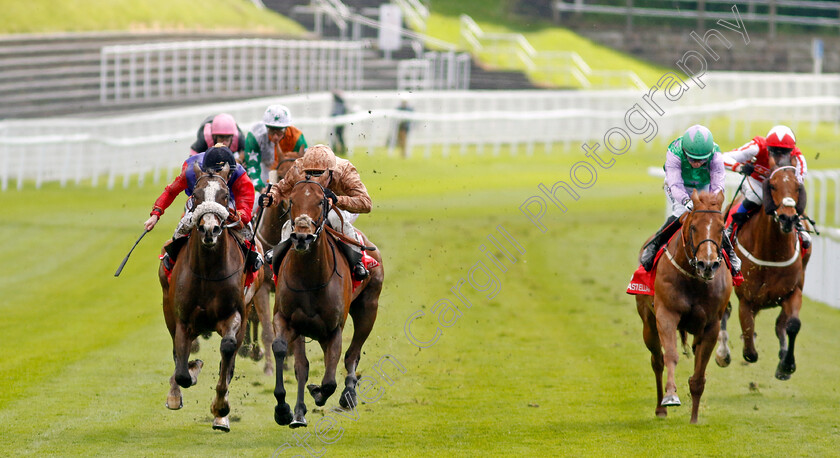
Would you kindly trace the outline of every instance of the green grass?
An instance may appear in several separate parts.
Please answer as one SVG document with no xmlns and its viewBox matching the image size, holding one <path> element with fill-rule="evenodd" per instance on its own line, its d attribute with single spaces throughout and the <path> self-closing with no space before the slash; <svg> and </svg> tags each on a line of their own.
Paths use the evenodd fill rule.
<svg viewBox="0 0 840 458">
<path fill-rule="evenodd" d="M 628 55 L 597 44 L 569 30 L 552 24 L 549 19 L 540 21 L 533 18 L 517 17 L 508 10 L 508 2 L 501 0 L 492 1 L 468 0 L 447 0 L 432 2 L 426 33 L 436 38 L 463 46 L 460 39 L 460 14 L 469 14 L 485 32 L 498 32 L 521 33 L 539 51 L 576 51 L 595 70 L 632 70 L 648 85 L 655 83 L 667 69 L 663 67 L 645 62 Z M 536 83 L 569 86 L 570 82 L 557 75 L 548 75 L 537 71 L 529 74 Z M 524 70 L 524 65 L 517 61 L 498 61 L 497 57 L 487 52 L 480 56 L 488 65 Z M 571 83 L 571 87 L 576 87 L 577 83 Z"/>
<path fill-rule="evenodd" d="M 258 10 L 250 0 L 205 0 L 198 2 L 187 0 L 145 0 L 141 2 L 130 0 L 72 0 L 64 1 L 42 0 L 0 0 L 0 7 L 4 19 L 0 25 L 0 34 L 14 34 L 101 31 L 201 31 L 279 33 L 291 35 L 301 35 L 305 31 L 298 23 L 268 10 Z"/>
<path fill-rule="evenodd" d="M 787 383 L 773 379 L 778 345 L 772 331 L 776 310 L 761 313 L 757 322 L 759 361 L 749 366 L 740 362 L 741 343 L 733 337 L 733 365 L 725 370 L 710 364 L 698 425 L 688 425 L 690 407 L 671 408 L 669 419 L 654 418 L 655 384 L 633 299 L 624 293 L 641 242 L 662 222 L 662 198 L 659 180 L 645 176 L 646 167 L 663 163 L 661 143 L 622 155 L 565 213 L 550 207 L 543 221 L 549 229 L 542 234 L 517 209 L 538 187 L 567 177 L 570 165 L 584 158 L 581 152 L 555 151 L 550 155 L 463 156 L 399 159 L 359 154 L 353 159 L 373 196 L 375 212 L 360 217 L 358 224 L 381 248 L 387 274 L 379 315 L 359 368 L 363 376 L 379 381 L 380 399 L 359 406 L 356 421 L 316 408 L 307 393 L 310 427 L 297 434 L 314 433 L 314 423 L 327 414 L 337 420 L 343 435 L 329 446 L 309 438 L 309 443 L 331 456 L 499 456 L 513 454 L 583 456 L 705 456 L 832 455 L 840 446 L 840 430 L 836 330 L 840 325 L 840 311 L 806 299 L 801 314 L 803 328 L 797 343 L 797 372 Z M 0 229 L 0 306 L 4 356 L 0 362 L 0 424 L 5 425 L 0 444 L 6 455 L 90 455 L 267 456 L 294 437 L 292 431 L 273 422 L 273 380 L 262 375 L 259 364 L 240 359 L 231 389 L 232 431 L 227 435 L 210 430 L 210 408 L 216 377 L 219 337 L 204 343 L 200 356 L 206 363 L 198 385 L 184 391 L 184 409 L 170 412 L 163 405 L 172 369 L 171 343 L 162 318 L 156 271 L 158 249 L 176 224 L 177 212 L 168 211 L 157 229 L 145 237 L 118 279 L 113 272 L 140 232 L 152 202 L 165 184 L 107 191 L 84 186 L 62 189 L 55 184 L 2 193 L 6 217 Z M 449 290 L 480 260 L 490 265 L 479 248 L 500 224 L 528 250 L 502 273 L 496 270 L 500 292 L 492 299 L 464 286 L 471 308 L 463 307 Z M 403 329 L 407 317 L 419 309 L 428 314 L 414 324 L 415 336 L 428 339 L 434 332 L 431 305 L 444 297 L 459 305 L 463 314 L 431 348 L 418 349 L 408 342 Z M 393 355 L 406 369 L 404 375 L 392 370 L 390 386 L 370 367 L 385 354 Z M 693 362 L 682 356 L 677 369 L 678 393 L 689 403 L 687 381 Z M 324 374 L 319 349 L 310 343 L 311 381 Z M 740 333 L 737 322 L 730 323 L 732 337 Z M 338 406 L 335 395 L 326 408 Z"/>
</svg>

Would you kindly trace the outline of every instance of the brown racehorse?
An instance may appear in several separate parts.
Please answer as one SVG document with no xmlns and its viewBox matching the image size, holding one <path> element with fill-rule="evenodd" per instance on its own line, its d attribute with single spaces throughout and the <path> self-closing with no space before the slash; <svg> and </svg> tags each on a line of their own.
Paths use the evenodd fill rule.
<svg viewBox="0 0 840 458">
<path fill-rule="evenodd" d="M 273 281 L 263 281 L 256 291 L 250 304 L 253 308 L 255 313 L 250 315 L 244 342 L 239 354 L 245 357 L 248 353 L 248 346 L 252 346 L 250 353 L 252 359 L 258 361 L 263 357 L 263 353 L 258 344 L 258 328 L 262 326 L 262 342 L 265 348 L 270 348 L 275 336 L 273 330 L 270 294 L 274 292 L 275 286 Z M 263 213 L 259 226 L 256 230 L 256 237 L 263 247 L 272 247 L 277 245 L 281 240 L 282 227 L 289 218 L 289 204 L 287 200 L 282 202 L 277 206 L 260 209 Z M 278 177 L 284 177 L 295 161 L 301 154 L 294 152 L 292 153 L 283 153 L 276 169 Z M 265 357 L 264 374 L 269 375 L 274 375 L 274 360 L 270 357 Z M 262 267 L 265 278 L 272 279 L 272 266 L 267 263 Z"/>
<path fill-rule="evenodd" d="M 755 317 L 760 310 L 773 307 L 782 306 L 774 327 L 780 344 L 779 361 L 775 375 L 776 379 L 787 380 L 796 369 L 794 351 L 795 341 L 801 325 L 799 314 L 802 302 L 805 269 L 811 252 L 802 253 L 795 226 L 804 211 L 806 201 L 803 186 L 796 180 L 795 169 L 791 164 L 777 167 L 771 157 L 771 172 L 764 186 L 764 211 L 759 211 L 737 230 L 735 246 L 742 261 L 742 270 L 745 281 L 735 289 L 739 302 L 739 315 L 744 343 L 743 356 L 746 361 L 755 362 L 758 358 L 754 340 L 755 334 Z M 730 308 L 723 318 L 716 358 L 717 363 L 722 366 L 728 365 L 730 359 L 726 330 L 726 322 Z"/>
<path fill-rule="evenodd" d="M 220 173 L 204 173 L 195 165 L 196 183 L 193 195 L 194 203 L 193 220 L 195 224 L 168 281 L 161 264 L 159 275 L 163 291 L 163 309 L 166 323 L 173 341 L 174 373 L 170 380 L 171 385 L 166 404 L 169 409 L 179 409 L 183 405 L 180 387 L 187 388 L 195 384 L 203 363 L 199 360 L 188 362 L 190 344 L 199 334 L 217 331 L 222 337 L 220 348 L 221 360 L 219 379 L 211 409 L 214 416 L 213 428 L 229 432 L 228 385 L 233 375 L 236 352 L 242 342 L 247 314 L 244 304 L 244 256 L 232 234 L 224 225 L 228 212 L 229 195 L 227 181 L 230 171 L 227 164 Z"/>
<path fill-rule="evenodd" d="M 353 292 L 350 266 L 337 248 L 335 239 L 323 231 L 327 220 L 329 200 L 324 197 L 324 188 L 317 181 L 305 180 L 295 184 L 290 195 L 291 215 L 293 223 L 292 248 L 279 265 L 274 265 L 278 276 L 274 313 L 274 327 L 276 338 L 272 345 L 277 367 L 274 395 L 276 399 L 275 422 L 292 427 L 306 426 L 304 396 L 304 387 L 308 378 L 309 367 L 303 337 L 308 337 L 318 341 L 324 353 L 325 371 L 321 384 L 307 386 L 317 406 L 323 406 L 336 389 L 336 368 L 340 357 L 343 330 L 348 311 L 353 320 L 354 334 L 344 359 L 346 371 L 345 388 L 339 401 L 342 407 L 354 407 L 356 403 L 356 368 L 361 356 L 361 348 L 371 331 L 376 317 L 384 276 L 383 268 L 371 269 L 369 277 Z M 288 342 L 294 342 L 295 370 L 298 387 L 294 416 L 285 400 L 286 393 L 283 380 L 283 361 L 288 351 Z M 379 252 L 375 251 L 371 254 L 381 263 Z"/>
<path fill-rule="evenodd" d="M 732 282 L 730 273 L 723 262 L 720 247 L 723 235 L 724 219 L 721 209 L 724 197 L 722 193 L 713 194 L 693 191 L 692 196 L 693 210 L 681 217 L 683 225 L 679 232 L 666 246 L 663 258 L 657 263 L 653 297 L 642 295 L 636 296 L 638 314 L 642 317 L 644 342 L 651 353 L 651 365 L 656 379 L 657 397 L 656 416 L 667 417 L 667 407 L 681 404 L 676 392 L 675 371 L 678 360 L 676 337 L 678 331 L 685 346 L 687 332 L 695 336 L 691 347 L 695 355 L 694 374 L 688 379 L 692 400 L 691 423 L 697 423 L 699 405 L 705 386 L 705 371 L 717 338 L 721 319 L 731 292 Z M 667 366 L 667 380 L 663 397 L 662 374 Z"/>
</svg>

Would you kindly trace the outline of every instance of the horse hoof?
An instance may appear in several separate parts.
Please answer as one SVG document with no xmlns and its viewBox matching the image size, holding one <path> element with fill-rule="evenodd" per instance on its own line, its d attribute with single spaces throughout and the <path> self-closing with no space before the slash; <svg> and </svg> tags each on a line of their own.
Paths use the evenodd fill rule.
<svg viewBox="0 0 840 458">
<path fill-rule="evenodd" d="M 681 406 L 681 403 L 677 395 L 667 395 L 662 400 L 660 405 L 664 407 L 672 407 Z"/>
<path fill-rule="evenodd" d="M 719 367 L 727 367 L 730 365 L 731 361 L 731 356 L 728 352 L 726 355 L 722 357 L 718 354 L 716 354 L 715 359 L 716 362 Z"/>
<path fill-rule="evenodd" d="M 174 397 L 176 396 L 168 396 L 165 405 L 169 410 L 180 410 L 183 406 L 183 401 L 182 396 Z"/>
<path fill-rule="evenodd" d="M 657 418 L 666 418 L 667 416 L 667 409 L 664 407 L 658 407 L 655 412 Z"/>
<path fill-rule="evenodd" d="M 190 348 L 190 353 L 193 354 L 198 353 L 200 349 L 200 345 L 198 339 L 197 339 L 193 341 Z"/>
<path fill-rule="evenodd" d="M 356 391 L 348 388 L 345 388 L 340 397 L 339 402 L 340 407 L 347 409 L 353 409 L 357 404 Z"/>
<path fill-rule="evenodd" d="M 744 351 L 743 356 L 746 361 L 750 363 L 754 363 L 758 360 L 758 356 L 757 352 L 755 353 L 749 353 L 746 351 Z"/>
<path fill-rule="evenodd" d="M 204 364 L 202 360 L 197 359 L 192 361 L 188 365 L 188 369 L 191 379 L 192 384 L 193 386 L 197 384 L 197 379 L 202 369 Z"/>
<path fill-rule="evenodd" d="M 243 357 L 243 358 L 248 356 L 249 352 L 249 350 L 248 345 L 242 344 L 244 345 L 241 345 L 238 351 L 238 356 Z"/>
<path fill-rule="evenodd" d="M 253 361 L 260 361 L 264 356 L 264 352 L 259 346 L 255 345 L 251 348 L 250 356 Z"/>
<path fill-rule="evenodd" d="M 297 417 L 297 415 L 289 425 L 289 427 L 293 429 L 301 427 L 306 427 L 307 423 L 306 419 L 302 416 Z"/>
<path fill-rule="evenodd" d="M 293 420 L 290 406 L 287 403 L 282 406 L 279 405 L 275 407 L 275 420 L 277 424 L 282 426 L 290 424 Z"/>
<path fill-rule="evenodd" d="M 212 428 L 215 430 L 218 430 L 226 432 L 230 432 L 230 425 L 229 420 L 227 416 L 223 417 L 216 417 L 213 422 Z"/>
<path fill-rule="evenodd" d="M 269 366 L 265 366 L 264 370 L 264 374 L 267 376 L 271 377 L 274 376 L 274 368 Z"/>
</svg>

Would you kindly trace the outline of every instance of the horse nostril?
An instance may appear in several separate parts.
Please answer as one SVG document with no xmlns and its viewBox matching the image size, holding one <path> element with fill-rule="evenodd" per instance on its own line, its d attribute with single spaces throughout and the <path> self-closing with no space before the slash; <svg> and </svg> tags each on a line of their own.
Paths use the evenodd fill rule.
<svg viewBox="0 0 840 458">
<path fill-rule="evenodd" d="M 720 267 L 721 263 L 719 261 L 715 261 L 712 265 L 712 270 L 716 270 Z"/>
<path fill-rule="evenodd" d="M 215 236 L 216 236 L 220 235 L 222 231 L 221 227 L 217 226 L 214 226 L 212 230 L 212 234 Z"/>
<path fill-rule="evenodd" d="M 704 261 L 698 260 L 697 263 L 697 268 L 702 271 L 706 270 L 706 264 Z"/>
<path fill-rule="evenodd" d="M 199 232 L 203 234 L 205 231 L 205 227 L 203 225 L 199 225 L 198 230 Z"/>
</svg>

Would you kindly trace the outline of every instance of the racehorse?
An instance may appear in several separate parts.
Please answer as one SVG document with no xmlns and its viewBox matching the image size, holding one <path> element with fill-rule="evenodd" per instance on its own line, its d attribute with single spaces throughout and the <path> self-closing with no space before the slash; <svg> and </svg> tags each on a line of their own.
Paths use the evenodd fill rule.
<svg viewBox="0 0 840 458">
<path fill-rule="evenodd" d="M 228 215 L 229 192 L 227 182 L 230 171 L 228 164 L 218 173 L 203 173 L 196 163 L 194 170 L 197 178 L 193 194 L 194 204 L 193 220 L 194 226 L 168 281 L 162 265 L 158 270 L 163 292 L 163 310 L 166 324 L 173 341 L 174 373 L 170 379 L 170 388 L 165 406 L 176 411 L 183 406 L 180 387 L 187 388 L 197 383 L 197 377 L 203 365 L 200 360 L 188 362 L 190 343 L 201 334 L 216 331 L 222 336 L 220 348 L 221 360 L 219 379 L 211 409 L 214 416 L 213 429 L 229 431 L 228 385 L 233 375 L 236 352 L 243 340 L 247 311 L 244 306 L 244 256 L 229 229 L 223 225 Z"/>
<path fill-rule="evenodd" d="M 293 428 L 306 426 L 304 396 L 304 386 L 308 378 L 309 363 L 306 357 L 304 336 L 318 341 L 324 353 L 325 372 L 321 384 L 307 386 L 317 406 L 323 406 L 336 389 L 336 368 L 340 357 L 343 330 L 348 311 L 353 320 L 354 334 L 344 359 L 346 371 L 345 388 L 339 401 L 342 408 L 355 407 L 357 377 L 355 371 L 361 355 L 361 348 L 371 331 L 376 317 L 384 277 L 383 268 L 371 269 L 369 276 L 353 291 L 349 262 L 338 252 L 336 239 L 324 232 L 330 201 L 324 197 L 324 189 L 320 183 L 306 179 L 295 184 L 290 195 L 291 217 L 293 223 L 292 248 L 279 265 L 274 266 L 277 277 L 274 313 L 274 329 L 276 336 L 272 346 L 277 368 L 274 394 L 276 399 L 275 420 L 279 425 L 289 425 Z M 293 416 L 289 405 L 285 401 L 286 393 L 283 380 L 283 361 L 289 351 L 289 342 L 294 342 L 295 373 L 298 384 L 297 399 Z M 372 254 L 381 265 L 382 260 L 377 250 Z M 363 238 L 362 242 L 369 247 L 369 242 Z"/>
<path fill-rule="evenodd" d="M 240 355 L 245 357 L 248 353 L 248 346 L 251 346 L 250 356 L 253 360 L 258 361 L 263 357 L 263 353 L 259 346 L 257 337 L 260 324 L 262 328 L 261 340 L 265 348 L 270 348 L 275 336 L 273 331 L 270 295 L 276 289 L 273 281 L 264 281 L 256 291 L 250 304 L 256 313 L 251 315 L 247 325 L 244 344 L 240 349 Z M 281 240 L 282 227 L 288 219 L 290 205 L 285 199 L 277 206 L 260 209 L 264 213 L 256 230 L 256 237 L 263 247 L 272 247 L 277 245 Z M 283 153 L 276 168 L 277 176 L 282 179 L 292 166 L 295 160 L 301 156 L 300 152 Z M 264 373 L 269 376 L 274 374 L 274 362 L 272 358 L 266 356 L 265 360 Z M 266 263 L 263 267 L 265 278 L 272 279 L 272 269 L 270 264 Z"/>
<path fill-rule="evenodd" d="M 697 423 L 699 405 L 705 386 L 705 371 L 717 338 L 721 319 L 732 289 L 731 274 L 723 262 L 720 245 L 723 237 L 724 219 L 721 209 L 724 197 L 722 192 L 715 194 L 694 191 L 691 195 L 694 210 L 681 216 L 682 228 L 667 244 L 663 256 L 668 259 L 657 262 L 653 296 L 636 295 L 637 309 L 643 323 L 644 342 L 651 353 L 651 365 L 656 379 L 657 403 L 655 414 L 659 417 L 667 417 L 667 407 L 682 405 L 676 393 L 675 373 L 678 357 L 675 333 L 679 332 L 684 347 L 686 343 L 686 332 L 694 335 L 692 349 L 695 356 L 694 373 L 688 380 L 692 399 L 691 424 Z M 667 367 L 667 380 L 663 397 L 662 375 L 663 367 Z"/>
<path fill-rule="evenodd" d="M 764 181 L 763 204 L 764 211 L 759 211 L 737 230 L 735 246 L 742 261 L 743 283 L 734 289 L 739 301 L 739 315 L 744 345 L 743 356 L 746 361 L 755 362 L 758 358 L 754 340 L 755 334 L 755 317 L 760 310 L 773 307 L 782 306 L 774 327 L 780 344 L 778 364 L 775 375 L 778 380 L 788 380 L 796 369 L 794 351 L 795 341 L 801 326 L 799 314 L 802 303 L 805 270 L 811 251 L 801 252 L 799 238 L 794 229 L 805 209 L 806 199 L 803 185 L 797 181 L 794 166 L 787 164 L 776 164 L 771 157 L 769 178 Z M 716 358 L 717 364 L 725 368 L 731 359 L 727 341 L 726 324 L 731 306 L 723 318 Z"/>
</svg>

